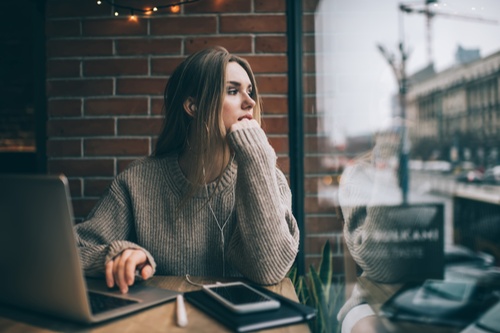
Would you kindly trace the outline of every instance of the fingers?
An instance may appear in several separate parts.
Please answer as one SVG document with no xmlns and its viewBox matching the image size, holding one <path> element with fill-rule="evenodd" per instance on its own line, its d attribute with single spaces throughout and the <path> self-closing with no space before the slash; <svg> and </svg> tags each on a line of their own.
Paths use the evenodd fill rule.
<svg viewBox="0 0 500 333">
<path fill-rule="evenodd" d="M 145 280 L 151 278 L 153 274 L 153 269 L 151 265 L 147 264 L 141 270 L 141 277 Z"/>
<path fill-rule="evenodd" d="M 259 123 L 254 119 L 248 120 L 250 119 L 244 118 L 231 125 L 230 130 L 231 132 L 240 129 L 257 127 L 260 127 Z"/>
<path fill-rule="evenodd" d="M 122 293 L 128 292 L 128 287 L 134 284 L 135 274 L 136 269 L 142 267 L 140 275 L 150 277 L 153 271 L 151 265 L 147 264 L 147 255 L 141 250 L 126 249 L 122 253 L 106 264 L 105 268 L 106 280 L 107 286 L 111 288 L 116 284 Z"/>
</svg>

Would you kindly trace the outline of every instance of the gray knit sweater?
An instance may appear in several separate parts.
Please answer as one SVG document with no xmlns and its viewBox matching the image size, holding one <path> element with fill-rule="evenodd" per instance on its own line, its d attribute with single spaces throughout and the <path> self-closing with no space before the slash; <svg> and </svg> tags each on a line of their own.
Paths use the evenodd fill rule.
<svg viewBox="0 0 500 333">
<path fill-rule="evenodd" d="M 223 267 L 227 276 L 242 276 L 261 284 L 275 284 L 283 278 L 291 266 L 298 251 L 299 231 L 291 210 L 291 193 L 284 174 L 276 168 L 276 156 L 262 128 L 248 128 L 231 132 L 228 137 L 229 143 L 235 154 L 234 161 L 227 166 L 219 181 L 211 182 L 186 203 L 181 206 L 189 184 L 179 167 L 177 153 L 161 157 L 148 157 L 133 163 L 115 178 L 107 192 L 92 211 L 86 221 L 75 226 L 83 267 L 87 275 L 103 275 L 105 263 L 127 248 L 144 249 L 156 274 L 168 275 L 223 276 Z M 223 231 L 224 241 L 214 214 L 221 225 L 231 216 Z M 210 205 L 206 204 L 210 197 Z"/>
<path fill-rule="evenodd" d="M 401 200 L 401 193 L 394 170 L 376 168 L 373 164 L 362 161 L 345 169 L 341 179 L 339 190 L 339 199 L 344 219 L 344 237 L 348 248 L 354 260 L 363 270 L 363 275 L 377 282 L 384 283 L 400 283 L 411 278 L 411 274 L 417 269 L 412 266 L 414 262 L 406 254 L 410 244 L 406 239 L 399 242 L 389 241 L 384 241 L 381 237 L 397 230 L 409 228 L 420 228 L 432 221 L 437 211 L 435 207 L 407 206 L 400 208 Z M 351 295 L 337 315 L 340 322 L 353 307 L 366 302 L 366 296 L 356 283 Z"/>
</svg>

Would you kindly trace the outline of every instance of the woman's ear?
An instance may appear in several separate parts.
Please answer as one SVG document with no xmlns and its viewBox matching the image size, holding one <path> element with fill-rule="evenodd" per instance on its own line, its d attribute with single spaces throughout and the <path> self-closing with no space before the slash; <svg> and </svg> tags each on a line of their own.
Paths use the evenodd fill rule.
<svg viewBox="0 0 500 333">
<path fill-rule="evenodd" d="M 192 97 L 190 97 L 184 102 L 183 106 L 188 115 L 192 117 L 195 117 L 196 110 L 196 106 Z"/>
</svg>

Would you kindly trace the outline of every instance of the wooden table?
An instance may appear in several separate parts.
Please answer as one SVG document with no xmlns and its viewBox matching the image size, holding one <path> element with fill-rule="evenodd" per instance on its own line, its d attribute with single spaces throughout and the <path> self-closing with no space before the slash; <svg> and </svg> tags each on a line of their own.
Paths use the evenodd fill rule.
<svg viewBox="0 0 500 333">
<path fill-rule="evenodd" d="M 387 284 L 377 283 L 365 277 L 358 277 L 358 283 L 363 295 L 376 314 L 379 313 L 380 308 L 385 301 L 387 300 L 403 286 L 402 284 Z M 419 333 L 423 332 L 428 333 L 457 333 L 461 331 L 461 329 L 451 327 L 439 326 L 427 324 L 422 324 L 400 321 L 391 321 L 382 316 L 379 316 L 384 326 L 388 332 L 403 333 Z"/>
<path fill-rule="evenodd" d="M 186 307 L 189 323 L 187 327 L 183 328 L 176 326 L 175 315 L 175 300 L 113 321 L 97 325 L 85 326 L 68 322 L 37 314 L 4 307 L 0 309 L 0 332 L 34 332 L 39 333 L 44 332 L 115 332 L 124 333 L 139 332 L 143 333 L 166 332 L 230 332 L 226 328 L 187 302 Z M 163 276 L 156 276 L 145 283 L 149 285 L 184 292 L 198 290 L 202 288 L 191 284 L 183 277 Z M 266 288 L 293 300 L 298 301 L 293 285 L 289 279 L 285 278 L 282 282 Z M 267 330 L 261 332 L 286 333 L 297 333 L 310 332 L 307 323 L 300 324 Z M 218 280 L 222 282 L 227 280 L 191 277 L 191 281 L 202 284 L 214 283 Z"/>
</svg>

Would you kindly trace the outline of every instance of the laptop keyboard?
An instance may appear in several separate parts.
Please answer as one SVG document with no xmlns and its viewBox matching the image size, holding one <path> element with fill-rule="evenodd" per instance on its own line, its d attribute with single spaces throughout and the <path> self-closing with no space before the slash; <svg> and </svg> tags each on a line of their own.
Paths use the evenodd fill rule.
<svg viewBox="0 0 500 333">
<path fill-rule="evenodd" d="M 137 303 L 139 301 L 110 296 L 98 293 L 89 292 L 88 294 L 92 313 L 95 314 L 99 314 L 99 313 L 118 308 L 132 304 Z"/>
</svg>

